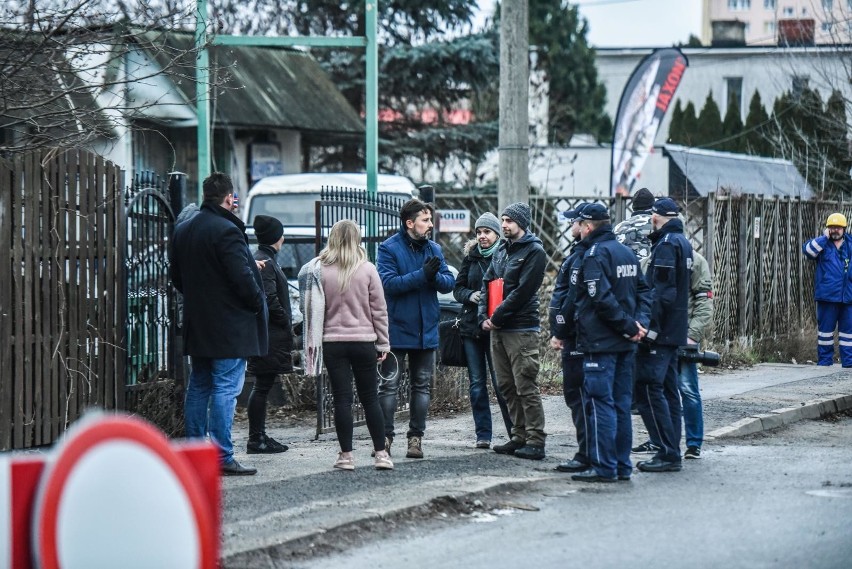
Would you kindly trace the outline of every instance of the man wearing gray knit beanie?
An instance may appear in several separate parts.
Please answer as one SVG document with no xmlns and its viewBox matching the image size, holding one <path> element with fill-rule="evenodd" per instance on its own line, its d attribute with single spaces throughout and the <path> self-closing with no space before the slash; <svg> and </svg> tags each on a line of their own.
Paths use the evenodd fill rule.
<svg viewBox="0 0 852 569">
<path fill-rule="evenodd" d="M 545 457 L 544 413 L 537 378 L 540 365 L 538 338 L 540 329 L 539 312 L 539 289 L 542 283 L 547 260 L 541 241 L 530 231 L 531 213 L 529 204 L 518 202 L 509 205 L 503 210 L 501 228 L 504 239 L 500 244 L 484 277 L 479 306 L 479 321 L 482 329 L 491 332 L 491 352 L 499 389 L 507 403 L 513 425 L 510 439 L 506 444 L 493 446 L 495 452 L 538 461 Z"/>
</svg>

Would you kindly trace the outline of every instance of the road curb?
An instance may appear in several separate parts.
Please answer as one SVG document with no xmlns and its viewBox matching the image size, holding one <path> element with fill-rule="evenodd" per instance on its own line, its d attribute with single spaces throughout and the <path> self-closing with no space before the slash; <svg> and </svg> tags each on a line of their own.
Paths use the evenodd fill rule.
<svg viewBox="0 0 852 569">
<path fill-rule="evenodd" d="M 827 398 L 807 401 L 796 407 L 789 407 L 777 409 L 764 414 L 754 415 L 740 420 L 730 425 L 715 430 L 705 436 L 705 440 L 740 437 L 781 427 L 806 419 L 817 419 L 835 413 L 852 409 L 852 395 L 836 395 Z"/>
</svg>

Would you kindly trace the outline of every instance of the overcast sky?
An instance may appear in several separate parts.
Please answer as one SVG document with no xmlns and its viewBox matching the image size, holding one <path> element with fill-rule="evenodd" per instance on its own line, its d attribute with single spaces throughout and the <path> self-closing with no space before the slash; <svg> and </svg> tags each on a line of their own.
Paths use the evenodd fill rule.
<svg viewBox="0 0 852 569">
<path fill-rule="evenodd" d="M 579 5 L 581 14 L 589 21 L 589 42 L 596 47 L 667 47 L 679 42 L 686 42 L 691 32 L 700 38 L 701 26 L 701 10 L 702 0 L 575 0 L 570 3 Z M 493 13 L 495 0 L 479 0 L 481 18 L 483 19 Z"/>
</svg>

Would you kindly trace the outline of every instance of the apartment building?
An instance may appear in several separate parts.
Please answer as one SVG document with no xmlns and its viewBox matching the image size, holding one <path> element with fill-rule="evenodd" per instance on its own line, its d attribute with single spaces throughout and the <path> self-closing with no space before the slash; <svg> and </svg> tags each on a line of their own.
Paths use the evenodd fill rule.
<svg viewBox="0 0 852 569">
<path fill-rule="evenodd" d="M 745 23 L 745 37 L 747 45 L 776 45 L 778 41 L 779 20 L 812 20 L 814 24 L 814 41 L 818 44 L 845 44 L 852 43 L 852 0 L 704 0 L 703 13 L 702 41 L 708 46 L 712 38 L 711 22 L 722 20 L 738 20 Z"/>
</svg>

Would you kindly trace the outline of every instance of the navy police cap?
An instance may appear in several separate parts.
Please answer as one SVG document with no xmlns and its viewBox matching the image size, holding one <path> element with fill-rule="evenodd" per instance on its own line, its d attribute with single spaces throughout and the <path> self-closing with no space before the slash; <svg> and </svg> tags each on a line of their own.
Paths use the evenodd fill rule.
<svg viewBox="0 0 852 569">
<path fill-rule="evenodd" d="M 680 209 L 674 200 L 668 197 L 664 197 L 656 200 L 652 208 L 653 212 L 659 215 L 671 217 L 677 216 Z"/>
<path fill-rule="evenodd" d="M 579 217 L 584 220 L 610 220 L 610 216 L 608 210 L 602 205 L 598 203 L 592 203 L 585 206 L 579 214 Z"/>
</svg>

